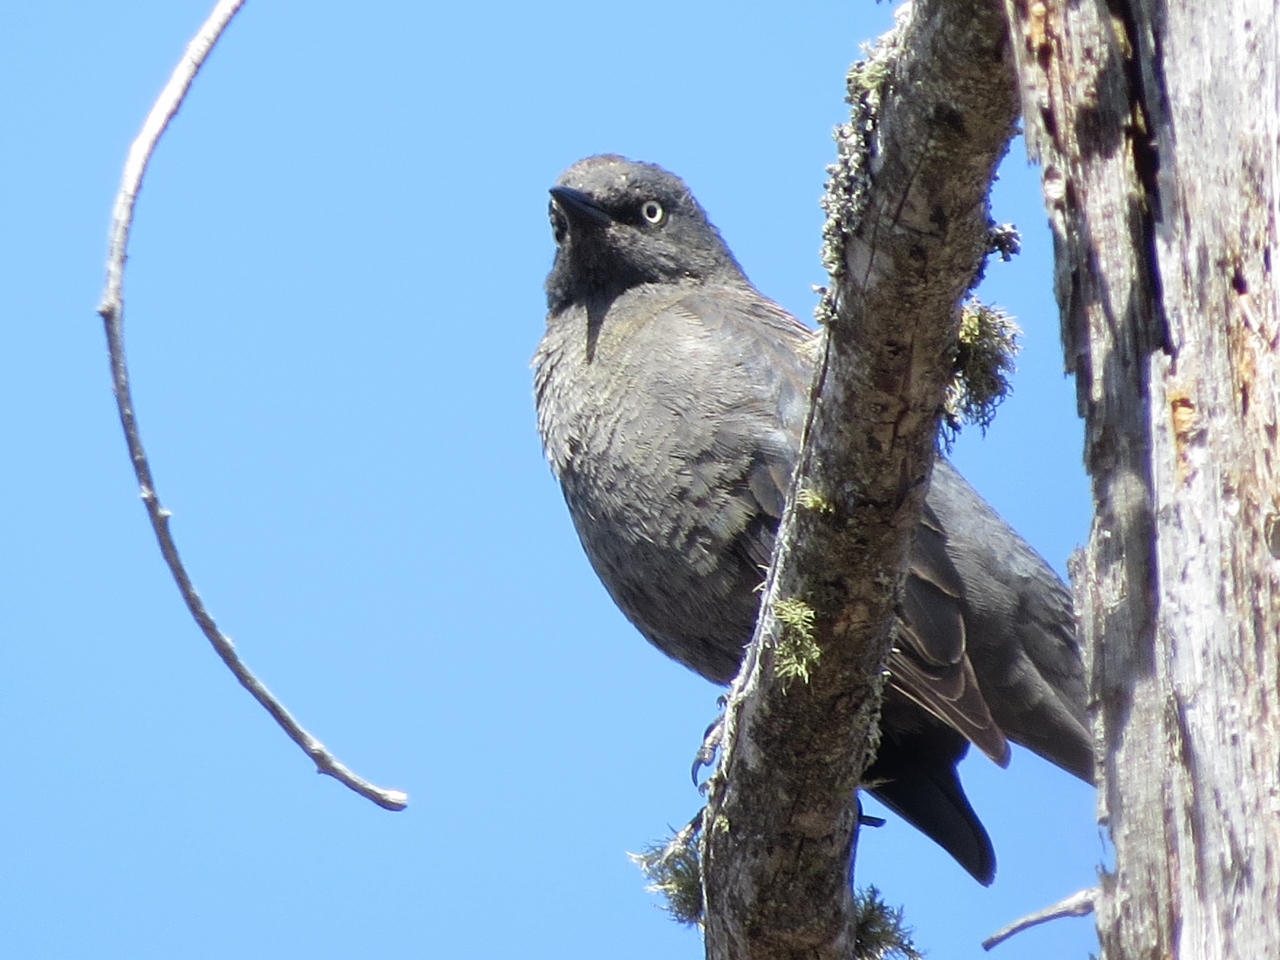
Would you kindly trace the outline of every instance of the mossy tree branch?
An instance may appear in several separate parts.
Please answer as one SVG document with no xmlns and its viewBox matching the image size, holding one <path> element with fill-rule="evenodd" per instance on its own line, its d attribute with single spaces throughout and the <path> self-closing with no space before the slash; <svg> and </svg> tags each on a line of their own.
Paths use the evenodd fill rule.
<svg viewBox="0 0 1280 960">
<path fill-rule="evenodd" d="M 909 547 L 927 487 L 956 346 L 960 300 L 977 276 L 990 244 L 986 197 L 995 170 L 1015 130 L 1017 102 L 1002 10 L 989 0 L 923 0 L 902 11 L 898 26 L 849 77 L 853 120 L 838 131 L 839 158 L 829 187 L 827 249 L 832 282 L 823 310 L 827 335 L 795 488 L 807 491 L 804 502 L 787 505 L 757 633 L 726 707 L 722 763 L 711 781 L 703 838 L 704 913 L 708 958 L 850 958 L 857 952 L 856 909 L 849 878 L 858 814 L 854 792 L 874 747 L 889 632 Z M 778 649 L 795 651 L 796 623 L 783 624 L 777 614 L 799 604 L 813 613 L 805 617 L 804 670 L 779 669 Z"/>
</svg>

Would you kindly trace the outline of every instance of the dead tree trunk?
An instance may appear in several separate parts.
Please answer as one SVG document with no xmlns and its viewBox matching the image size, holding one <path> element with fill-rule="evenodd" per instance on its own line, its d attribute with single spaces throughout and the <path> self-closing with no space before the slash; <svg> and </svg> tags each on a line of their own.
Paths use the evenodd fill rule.
<svg viewBox="0 0 1280 960">
<path fill-rule="evenodd" d="M 1211 4 L 1166 4 L 1145 0 L 1006 0 L 1018 61 L 1028 139 L 1043 168 L 1045 195 L 1057 247 L 1057 287 L 1068 364 L 1077 372 L 1080 409 L 1087 420 L 1085 459 L 1095 484 L 1096 516 L 1087 551 L 1075 566 L 1100 740 L 1100 811 L 1116 846 L 1116 871 L 1106 877 L 1097 916 L 1105 955 L 1111 960 L 1275 957 L 1280 941 L 1280 450 L 1280 311 L 1273 268 L 1280 208 L 1277 150 L 1280 142 L 1279 25 L 1273 0 L 1225 0 Z"/>
</svg>

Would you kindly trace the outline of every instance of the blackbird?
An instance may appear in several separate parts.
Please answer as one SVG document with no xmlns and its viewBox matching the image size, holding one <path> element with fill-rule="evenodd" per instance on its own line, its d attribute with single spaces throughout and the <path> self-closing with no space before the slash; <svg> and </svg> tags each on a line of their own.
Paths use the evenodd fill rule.
<svg viewBox="0 0 1280 960">
<path fill-rule="evenodd" d="M 757 618 L 762 583 L 798 455 L 816 356 L 817 335 L 755 289 L 682 179 L 655 165 L 606 154 L 579 161 L 551 189 L 550 217 L 557 249 L 547 283 L 547 330 L 533 361 L 539 432 L 584 549 L 613 600 L 646 638 L 669 656 L 718 684 L 734 678 Z M 914 543 L 890 660 L 878 755 L 864 777 L 870 793 L 945 848 L 976 880 L 989 885 L 996 869 L 991 840 L 965 796 L 955 767 L 972 743 L 1003 766 L 1012 739 L 1088 782 L 1094 765 L 1085 711 L 1086 692 L 1070 593 L 1045 561 L 993 511 L 946 460 L 939 456 Z"/>
</svg>

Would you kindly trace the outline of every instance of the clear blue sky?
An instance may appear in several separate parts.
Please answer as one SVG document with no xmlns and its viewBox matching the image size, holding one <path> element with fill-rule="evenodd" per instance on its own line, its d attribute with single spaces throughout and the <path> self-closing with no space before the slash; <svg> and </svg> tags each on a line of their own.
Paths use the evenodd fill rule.
<svg viewBox="0 0 1280 960">
<path fill-rule="evenodd" d="M 820 282 L 818 203 L 849 62 L 889 23 L 890 7 L 862 3 L 286 3 L 252 0 L 221 43 L 161 147 L 141 196 L 127 284 L 127 337 L 141 425 L 176 535 L 201 593 L 252 665 L 312 730 L 361 774 L 412 793 L 408 812 L 388 814 L 319 776 L 220 666 L 181 606 L 146 525 L 112 405 L 97 304 L 110 205 L 128 143 L 212 0 L 8 3 L 0 17 L 0 106 L 5 134 L 3 264 L 7 410 L 0 534 L 0 738 L 7 767 L 0 799 L 0 956 L 35 960 L 394 956 L 411 957 L 700 958 L 701 938 L 669 921 L 625 857 L 699 808 L 687 771 L 720 692 L 650 649 L 614 608 L 584 559 L 536 439 L 528 362 L 543 327 L 542 281 L 551 259 L 546 187 L 578 157 L 608 150 L 661 163 L 686 177 L 760 289 L 807 318 Z M 962 775 L 1001 860 L 995 886 L 983 890 L 936 848 L 897 820 L 862 837 L 857 875 L 900 905 L 935 960 L 982 957 L 978 940 L 1012 919 L 1092 883 L 1101 852 L 1089 789 L 1022 751 L 1007 772 L 972 757 Z M 1062 377 L 1048 239 L 1035 179 L 1016 146 L 998 189 L 994 216 L 1024 229 L 1025 254 L 991 268 L 985 295 L 1015 312 L 1027 332 L 1015 392 L 985 439 L 964 437 L 955 458 L 968 477 L 1059 570 L 1087 532 L 1089 504 L 1072 383 Z M 1023 935 L 994 954 L 997 960 L 1081 960 L 1094 943 L 1091 920 L 1065 920 Z"/>
</svg>

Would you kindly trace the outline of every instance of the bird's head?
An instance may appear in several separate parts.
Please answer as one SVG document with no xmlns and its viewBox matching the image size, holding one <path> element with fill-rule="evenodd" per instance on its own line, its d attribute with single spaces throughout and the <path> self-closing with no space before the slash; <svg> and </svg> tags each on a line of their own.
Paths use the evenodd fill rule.
<svg viewBox="0 0 1280 960">
<path fill-rule="evenodd" d="M 596 297 L 613 298 L 631 288 L 643 284 L 742 278 L 741 270 L 723 240 L 683 181 L 659 166 L 610 155 L 585 158 L 565 171 L 551 190 L 549 212 L 557 250 L 547 283 L 548 306 L 553 312 Z"/>
</svg>

